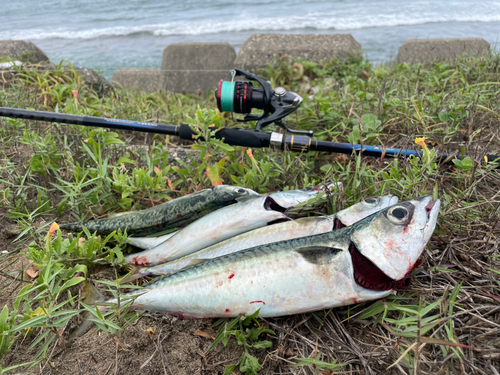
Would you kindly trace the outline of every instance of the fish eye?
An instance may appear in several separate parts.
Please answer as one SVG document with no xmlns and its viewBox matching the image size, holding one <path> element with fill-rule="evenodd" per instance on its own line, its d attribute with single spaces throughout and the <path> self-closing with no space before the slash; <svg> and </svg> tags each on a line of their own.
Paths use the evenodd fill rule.
<svg viewBox="0 0 500 375">
<path fill-rule="evenodd" d="M 246 192 L 246 190 L 242 188 L 240 188 L 236 191 L 241 194 L 242 194 Z"/>
<path fill-rule="evenodd" d="M 388 211 L 388 217 L 392 222 L 396 224 L 400 224 L 407 220 L 409 215 L 409 210 L 405 207 L 401 206 L 397 206 L 392 208 Z"/>
<path fill-rule="evenodd" d="M 402 208 L 397 208 L 392 211 L 393 217 L 394 215 L 397 219 L 401 219 L 405 217 L 407 213 L 407 210 Z"/>
<path fill-rule="evenodd" d="M 312 190 L 312 187 L 308 186 L 310 187 L 306 187 L 304 190 L 308 191 Z"/>
<path fill-rule="evenodd" d="M 380 199 L 371 198 L 370 199 L 366 199 L 364 202 L 368 204 L 373 205 L 378 204 L 379 200 Z"/>
</svg>

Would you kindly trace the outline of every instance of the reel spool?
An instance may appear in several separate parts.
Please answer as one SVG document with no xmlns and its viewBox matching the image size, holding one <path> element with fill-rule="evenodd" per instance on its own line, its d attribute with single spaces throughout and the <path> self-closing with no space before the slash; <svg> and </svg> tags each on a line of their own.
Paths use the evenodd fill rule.
<svg viewBox="0 0 500 375">
<path fill-rule="evenodd" d="M 253 87 L 251 82 L 241 81 L 229 82 L 220 80 L 216 93 L 217 105 L 220 112 L 232 112 L 244 114 L 249 114 L 253 108 L 264 110 L 265 105 L 263 89 L 253 88 Z"/>
</svg>

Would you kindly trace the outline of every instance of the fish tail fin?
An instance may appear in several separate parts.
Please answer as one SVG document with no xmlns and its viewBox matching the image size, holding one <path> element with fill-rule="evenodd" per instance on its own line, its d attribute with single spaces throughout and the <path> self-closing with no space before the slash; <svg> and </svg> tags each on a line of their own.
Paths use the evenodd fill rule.
<svg viewBox="0 0 500 375">
<path fill-rule="evenodd" d="M 127 238 L 127 244 L 143 249 L 148 249 L 148 247 L 144 245 L 142 237 L 131 237 Z"/>
<path fill-rule="evenodd" d="M 107 298 L 100 292 L 97 289 L 90 281 L 86 280 L 83 282 L 82 293 L 82 302 L 88 305 L 95 305 L 99 302 L 104 302 Z M 83 315 L 83 320 L 81 324 L 72 332 L 69 338 L 70 342 L 86 333 L 93 325 L 95 323 L 90 319 L 93 315 L 89 311 L 85 311 Z M 105 307 L 99 307 L 100 312 L 104 312 L 108 309 Z"/>
<path fill-rule="evenodd" d="M 152 274 L 147 267 L 143 267 L 132 265 L 128 265 L 126 269 L 130 271 L 129 272 L 121 281 L 126 283 L 140 278 L 152 275 Z"/>
<path fill-rule="evenodd" d="M 82 293 L 83 301 L 85 304 L 94 305 L 98 302 L 102 302 L 106 300 L 106 298 L 90 281 L 86 280 L 83 283 L 83 288 Z"/>
</svg>

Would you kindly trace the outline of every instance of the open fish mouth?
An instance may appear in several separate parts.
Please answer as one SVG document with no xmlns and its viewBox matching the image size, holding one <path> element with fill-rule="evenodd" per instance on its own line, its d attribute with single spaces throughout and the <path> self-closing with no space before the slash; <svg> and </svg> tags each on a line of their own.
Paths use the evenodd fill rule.
<svg viewBox="0 0 500 375">
<path fill-rule="evenodd" d="M 266 210 L 271 211 L 275 211 L 283 213 L 287 211 L 287 208 L 285 208 L 278 204 L 274 199 L 269 196 L 267 196 L 265 200 L 263 205 Z"/>
<path fill-rule="evenodd" d="M 439 215 L 439 210 L 441 203 L 439 199 L 435 199 L 437 200 L 432 200 L 423 208 L 426 210 L 427 216 L 427 221 L 426 230 L 428 230 L 430 220 L 434 222 L 433 228 L 429 234 L 429 238 L 430 236 L 434 230 L 434 226 L 437 219 L 438 213 Z"/>
<path fill-rule="evenodd" d="M 341 219 L 335 218 L 333 224 L 333 226 L 332 230 L 336 230 L 341 229 L 347 226 L 340 220 Z"/>
<path fill-rule="evenodd" d="M 283 213 L 284 217 L 279 218 L 271 221 L 267 223 L 267 225 L 271 225 L 292 220 L 292 219 L 285 215 L 286 210 L 287 212 L 287 208 L 283 207 L 277 203 L 274 199 L 269 196 L 267 196 L 263 204 L 264 209 L 268 211 L 274 211 L 278 212 Z"/>
<path fill-rule="evenodd" d="M 435 213 L 436 215 L 440 205 L 440 201 L 441 200 L 438 199 L 434 200 L 430 200 L 424 208 L 426 210 L 427 214 L 427 221 L 428 223 L 431 218 Z M 430 195 L 426 195 L 413 199 L 416 201 L 422 201 L 430 198 Z M 437 203 L 437 210 L 433 210 L 436 206 Z"/>
<path fill-rule="evenodd" d="M 428 221 L 429 219 L 429 215 L 433 208 L 437 202 L 437 200 L 432 200 L 434 201 L 430 201 L 428 205 L 425 208 L 426 212 L 427 210 L 428 216 Z"/>
<path fill-rule="evenodd" d="M 388 276 L 370 260 L 366 257 L 358 250 L 353 242 L 350 243 L 349 250 L 352 261 L 354 272 L 354 281 L 360 286 L 366 289 L 376 291 L 385 291 L 399 288 L 408 287 L 410 282 L 409 272 L 402 280 L 394 280 Z"/>
<path fill-rule="evenodd" d="M 353 267 L 353 274 L 356 284 L 366 289 L 376 291 L 384 291 L 408 287 L 410 282 L 410 274 L 412 270 L 416 268 L 419 264 L 418 258 L 411 264 L 402 278 L 398 280 L 393 279 L 385 273 L 372 261 L 361 253 L 352 241 L 349 246 L 349 252 L 351 256 Z M 430 237 L 434 229 L 435 221 L 439 211 L 440 204 L 440 200 L 430 200 L 424 208 L 427 214 L 426 223 L 424 229 L 427 233 L 423 237 Z M 429 196 L 423 196 L 415 200 L 429 199 Z M 429 238 L 426 238 L 426 243 Z"/>
</svg>

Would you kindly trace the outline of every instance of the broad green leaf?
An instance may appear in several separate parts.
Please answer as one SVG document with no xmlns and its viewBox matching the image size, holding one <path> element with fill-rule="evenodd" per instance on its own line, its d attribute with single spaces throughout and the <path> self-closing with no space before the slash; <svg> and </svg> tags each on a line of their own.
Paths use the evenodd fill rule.
<svg viewBox="0 0 500 375">
<path fill-rule="evenodd" d="M 248 335 L 248 339 L 252 341 L 256 341 L 261 334 L 265 334 L 266 333 L 270 334 L 275 335 L 275 332 L 269 329 L 263 328 L 254 328 L 250 330 L 250 334 Z"/>
<path fill-rule="evenodd" d="M 47 171 L 43 161 L 43 157 L 42 156 L 38 154 L 34 154 L 30 160 L 30 167 L 32 172 L 34 173 L 38 173 L 44 176 L 48 175 L 47 174 Z"/>
<path fill-rule="evenodd" d="M 222 151 L 226 152 L 230 152 L 234 151 L 234 148 L 220 140 L 216 139 L 211 139 L 211 143 L 212 143 L 218 146 Z"/>
<path fill-rule="evenodd" d="M 238 366 L 239 362 L 233 365 L 229 365 L 225 367 L 225 371 L 224 371 L 223 375 L 228 375 L 232 374 L 232 373 L 237 366 Z"/>
<path fill-rule="evenodd" d="M 116 144 L 125 144 L 122 140 L 115 138 L 107 138 L 104 142 L 105 145 Z"/>
<path fill-rule="evenodd" d="M 59 292 L 60 293 L 69 288 L 80 283 L 85 280 L 85 277 L 75 277 L 65 282 L 61 288 Z"/>
<path fill-rule="evenodd" d="M 251 372 L 257 373 L 258 371 L 259 370 L 263 368 L 260 364 L 257 358 L 249 354 L 246 354 L 245 357 L 244 361 L 240 364 L 240 371 L 244 373 L 248 371 L 253 371 Z"/>
<path fill-rule="evenodd" d="M 267 341 L 261 341 L 256 343 L 250 346 L 257 349 L 269 348 L 272 347 L 272 342 L 265 340 Z"/>
<path fill-rule="evenodd" d="M 27 297 L 31 291 L 35 288 L 33 284 L 28 284 L 20 290 L 18 294 L 14 303 L 13 304 L 14 309 L 17 310 L 18 310 L 20 304 L 22 300 L 22 299 L 27 298 Z"/>
<path fill-rule="evenodd" d="M 448 121 L 452 120 L 452 116 L 449 113 L 445 112 L 439 112 L 438 116 L 440 120 L 440 121 L 444 122 L 448 122 Z"/>
</svg>

